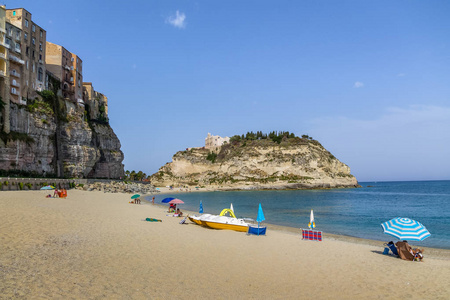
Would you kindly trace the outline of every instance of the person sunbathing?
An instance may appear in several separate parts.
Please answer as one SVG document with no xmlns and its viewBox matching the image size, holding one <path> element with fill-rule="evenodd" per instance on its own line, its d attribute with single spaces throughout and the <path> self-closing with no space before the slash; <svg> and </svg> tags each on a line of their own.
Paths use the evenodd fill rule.
<svg viewBox="0 0 450 300">
<path fill-rule="evenodd" d="M 179 208 L 178 208 L 176 212 L 176 214 L 179 216 L 177 217 L 181 217 L 183 214 Z"/>
</svg>

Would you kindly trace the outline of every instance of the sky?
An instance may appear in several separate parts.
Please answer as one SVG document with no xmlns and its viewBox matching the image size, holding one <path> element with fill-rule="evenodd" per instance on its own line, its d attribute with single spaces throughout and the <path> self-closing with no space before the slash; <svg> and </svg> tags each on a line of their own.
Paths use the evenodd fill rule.
<svg viewBox="0 0 450 300">
<path fill-rule="evenodd" d="M 47 31 L 47 40 L 63 46 L 82 58 L 84 81 L 93 82 L 94 88 L 108 97 L 110 124 L 122 143 L 125 169 L 153 174 L 179 151 L 189 147 L 203 146 L 207 134 L 231 136 L 249 131 L 290 131 L 298 135 L 307 134 L 317 140 L 336 157 L 351 168 L 351 172 L 359 181 L 450 180 L 450 17 L 450 2 L 430 0 L 365 1 L 361 0 L 273 1 L 230 0 L 224 1 L 152 1 L 78 0 L 14 1 L 2 0 L 7 8 L 23 7 L 32 13 L 32 20 Z"/>
</svg>

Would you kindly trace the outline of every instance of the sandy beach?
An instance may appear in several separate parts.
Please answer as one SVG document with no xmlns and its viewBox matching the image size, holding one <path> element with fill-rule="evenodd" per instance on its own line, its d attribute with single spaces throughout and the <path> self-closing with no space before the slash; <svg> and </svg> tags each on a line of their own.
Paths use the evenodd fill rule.
<svg viewBox="0 0 450 300">
<path fill-rule="evenodd" d="M 267 236 L 249 236 L 240 232 L 207 229 L 191 223 L 187 225 L 179 224 L 180 218 L 167 216 L 164 206 L 146 204 L 129 204 L 130 195 L 71 190 L 67 199 L 45 198 L 45 191 L 0 192 L 0 299 L 38 299 L 47 298 L 72 299 L 300 299 L 313 297 L 317 299 L 450 299 L 450 256 L 448 250 L 426 249 L 424 262 L 410 262 L 382 254 L 382 242 L 326 237 L 323 242 L 302 241 L 300 233 L 293 230 L 276 230 L 270 225 Z M 161 219 L 163 222 L 145 222 L 146 217 Z"/>
</svg>

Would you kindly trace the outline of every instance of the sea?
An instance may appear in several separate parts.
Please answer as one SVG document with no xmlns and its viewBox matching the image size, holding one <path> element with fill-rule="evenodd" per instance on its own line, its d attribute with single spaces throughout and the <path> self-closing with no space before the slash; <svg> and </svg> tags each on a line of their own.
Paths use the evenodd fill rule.
<svg viewBox="0 0 450 300">
<path fill-rule="evenodd" d="M 264 191 L 231 191 L 188 193 L 177 193 L 161 195 L 156 195 L 155 202 L 160 203 L 165 197 L 174 197 L 185 201 L 179 208 L 198 212 L 201 200 L 204 213 L 219 214 L 223 208 L 229 208 L 232 203 L 236 217 L 243 217 L 256 219 L 259 203 L 261 203 L 266 223 L 297 228 L 307 228 L 310 218 L 311 209 L 313 209 L 316 229 L 327 233 L 383 241 L 396 241 L 396 238 L 383 233 L 381 223 L 397 217 L 403 217 L 413 219 L 423 224 L 432 235 L 423 241 L 414 241 L 413 245 L 437 248 L 450 249 L 450 180 L 443 181 L 407 181 L 385 182 L 359 182 L 362 188 L 340 189 Z M 146 197 L 149 202 L 152 197 Z"/>
</svg>

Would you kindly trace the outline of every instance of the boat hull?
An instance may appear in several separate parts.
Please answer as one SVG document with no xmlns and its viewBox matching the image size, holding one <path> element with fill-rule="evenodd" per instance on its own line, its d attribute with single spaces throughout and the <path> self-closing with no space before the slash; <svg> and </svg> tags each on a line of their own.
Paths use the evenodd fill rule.
<svg viewBox="0 0 450 300">
<path fill-rule="evenodd" d="M 215 229 L 221 229 L 238 231 L 243 232 L 247 232 L 248 230 L 248 225 L 244 225 L 228 224 L 221 223 L 209 221 L 203 221 L 202 224 L 202 226 L 204 222 L 205 225 L 203 226 L 206 226 Z"/>
</svg>

